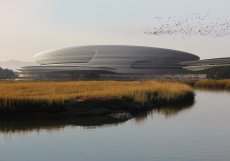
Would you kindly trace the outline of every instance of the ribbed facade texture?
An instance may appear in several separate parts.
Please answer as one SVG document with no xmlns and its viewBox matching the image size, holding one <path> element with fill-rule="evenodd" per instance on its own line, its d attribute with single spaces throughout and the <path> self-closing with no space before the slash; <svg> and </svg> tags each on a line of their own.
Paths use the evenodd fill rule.
<svg viewBox="0 0 230 161">
<path fill-rule="evenodd" d="M 40 66 L 23 67 L 24 68 L 19 69 L 19 77 L 26 79 L 57 80 L 102 80 L 106 79 L 117 80 L 131 80 L 150 79 L 157 75 L 172 74 L 184 74 L 189 66 L 200 65 L 195 63 L 199 61 L 199 57 L 192 54 L 173 50 L 149 47 L 131 46 L 105 45 L 103 46 L 99 45 L 97 46 L 88 46 L 74 47 L 51 51 L 42 52 L 34 56 L 36 62 L 40 64 Z"/>
</svg>

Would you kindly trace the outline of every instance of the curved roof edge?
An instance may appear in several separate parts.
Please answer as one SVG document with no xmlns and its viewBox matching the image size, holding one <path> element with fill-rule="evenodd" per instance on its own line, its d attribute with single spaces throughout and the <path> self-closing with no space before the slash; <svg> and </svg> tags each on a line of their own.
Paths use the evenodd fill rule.
<svg viewBox="0 0 230 161">
<path fill-rule="evenodd" d="M 81 46 L 75 46 L 67 47 L 56 49 L 46 50 L 38 53 L 33 56 L 34 59 L 37 59 L 35 58 L 43 54 L 52 52 L 56 51 L 60 51 L 68 49 L 80 48 L 95 47 L 131 47 L 146 48 L 159 49 L 172 51 L 177 52 L 185 53 L 192 56 L 197 57 L 197 60 L 200 60 L 200 57 L 194 54 L 188 52 L 172 49 L 157 47 L 144 46 L 134 45 L 85 45 Z"/>
</svg>

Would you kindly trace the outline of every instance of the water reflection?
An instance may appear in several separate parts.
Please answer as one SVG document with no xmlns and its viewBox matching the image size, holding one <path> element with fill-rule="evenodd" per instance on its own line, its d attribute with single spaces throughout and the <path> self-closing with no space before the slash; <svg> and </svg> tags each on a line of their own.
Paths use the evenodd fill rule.
<svg viewBox="0 0 230 161">
<path fill-rule="evenodd" d="M 229 142 L 230 130 L 228 122 L 230 117 L 229 100 L 230 93 L 222 92 L 217 93 L 213 92 L 196 91 L 196 100 L 194 105 L 170 107 L 162 107 L 154 108 L 137 115 L 132 119 L 125 122 L 126 120 L 121 121 L 102 118 L 66 119 L 62 118 L 54 119 L 35 118 L 31 119 L 25 119 L 25 117 L 19 119 L 0 121 L 0 160 L 15 161 L 33 160 L 34 161 L 46 160 L 53 161 L 73 160 L 115 161 L 119 160 L 136 161 L 142 160 L 149 161 L 157 160 L 166 161 L 184 161 L 193 160 L 224 161 L 229 160 L 230 156 L 229 150 L 230 146 Z"/>
<path fill-rule="evenodd" d="M 188 104 L 186 105 L 171 106 L 161 107 L 156 107 L 151 110 L 147 111 L 143 113 L 141 113 L 134 117 L 134 120 L 138 123 L 144 123 L 144 122 L 148 117 L 149 116 L 153 116 L 153 114 L 158 114 L 162 115 L 166 118 L 170 118 L 174 117 L 180 113 L 186 110 L 187 110 L 191 109 L 194 103 L 193 103 L 189 105 Z"/>
<path fill-rule="evenodd" d="M 0 120 L 0 133 L 28 133 L 34 131 L 38 131 L 45 130 L 49 131 L 60 130 L 66 127 L 67 126 L 81 126 L 87 128 L 95 128 L 100 126 L 115 125 L 116 125 L 127 120 L 122 120 L 114 119 L 110 117 L 86 117 L 66 118 L 38 118 L 30 117 L 24 118 L 18 117 L 20 118 L 12 119 L 8 119 Z"/>
<path fill-rule="evenodd" d="M 20 117 L 8 118 L 0 119 L 0 133 L 10 134 L 17 133 L 23 134 L 24 133 L 28 133 L 33 131 L 37 131 L 38 132 L 42 130 L 51 131 L 60 130 L 68 126 L 79 126 L 85 128 L 95 128 L 109 126 L 116 126 L 130 119 L 117 119 L 110 117 L 86 117 L 64 118 L 56 118 L 42 117 L 44 118 L 28 117 L 22 116 Z M 134 115 L 134 120 L 139 123 L 143 123 L 147 118 L 149 115 L 153 115 L 153 113 L 161 114 L 165 116 L 166 118 L 175 116 L 181 112 L 183 111 L 191 108 L 193 104 L 191 101 L 190 105 L 186 105 L 182 106 L 182 105 L 178 106 L 156 107 L 152 108 L 140 113 Z"/>
</svg>

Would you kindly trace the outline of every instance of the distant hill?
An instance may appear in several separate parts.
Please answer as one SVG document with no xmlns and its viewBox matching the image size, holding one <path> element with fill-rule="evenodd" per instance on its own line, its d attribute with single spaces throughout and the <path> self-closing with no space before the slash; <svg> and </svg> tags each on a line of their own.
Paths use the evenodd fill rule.
<svg viewBox="0 0 230 161">
<path fill-rule="evenodd" d="M 33 62 L 27 62 L 15 60 L 10 60 L 8 61 L 3 61 L 1 62 L 0 60 L 0 67 L 4 69 L 8 69 L 15 70 L 20 68 L 24 66 L 34 66 L 39 65 Z"/>
</svg>

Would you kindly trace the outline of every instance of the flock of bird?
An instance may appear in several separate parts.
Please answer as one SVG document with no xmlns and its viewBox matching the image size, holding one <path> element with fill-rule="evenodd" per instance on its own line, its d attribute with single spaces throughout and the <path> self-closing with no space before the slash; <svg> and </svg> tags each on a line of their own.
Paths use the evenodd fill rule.
<svg viewBox="0 0 230 161">
<path fill-rule="evenodd" d="M 209 36 L 216 37 L 214 38 L 230 35 L 230 20 L 224 19 L 214 15 L 213 15 L 210 11 L 203 15 L 198 13 L 194 13 L 191 15 L 187 17 L 178 17 L 174 16 L 170 17 L 155 17 L 154 20 L 154 26 L 150 29 L 149 29 L 143 32 L 148 35 L 158 36 L 167 35 L 171 36 L 180 35 L 184 38 L 190 36 L 202 36 L 204 37 Z"/>
</svg>

